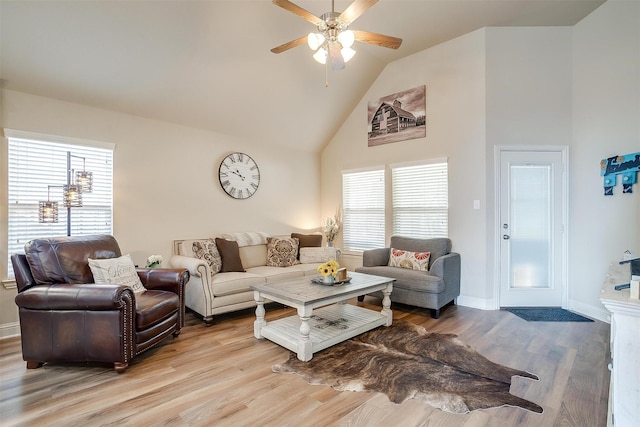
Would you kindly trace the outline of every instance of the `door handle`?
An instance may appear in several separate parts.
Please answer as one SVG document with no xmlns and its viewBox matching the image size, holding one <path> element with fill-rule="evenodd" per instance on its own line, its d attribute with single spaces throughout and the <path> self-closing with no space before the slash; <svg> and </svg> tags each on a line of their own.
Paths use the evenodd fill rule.
<svg viewBox="0 0 640 427">
<path fill-rule="evenodd" d="M 503 234 L 503 239 L 506 240 L 510 239 L 510 236 L 505 234 L 504 236 Z"/>
</svg>

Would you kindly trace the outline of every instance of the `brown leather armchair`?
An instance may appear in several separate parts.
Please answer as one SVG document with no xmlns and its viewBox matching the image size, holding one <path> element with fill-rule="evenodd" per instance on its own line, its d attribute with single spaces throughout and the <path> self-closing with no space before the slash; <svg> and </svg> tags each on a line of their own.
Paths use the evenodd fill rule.
<svg viewBox="0 0 640 427">
<path fill-rule="evenodd" d="M 25 245 L 25 254 L 11 254 L 18 290 L 15 301 L 19 309 L 23 359 L 27 362 L 27 369 L 39 368 L 45 362 L 113 362 L 116 372 L 123 372 L 132 358 L 155 345 L 169 335 L 178 336 L 184 323 L 185 304 L 184 299 L 184 287 L 190 278 L 186 269 L 136 269 L 146 291 L 136 294 L 125 285 L 95 284 L 87 258 L 98 259 L 121 257 L 121 251 L 115 239 L 107 234 L 90 236 L 49 238 L 32 240 Z"/>
</svg>

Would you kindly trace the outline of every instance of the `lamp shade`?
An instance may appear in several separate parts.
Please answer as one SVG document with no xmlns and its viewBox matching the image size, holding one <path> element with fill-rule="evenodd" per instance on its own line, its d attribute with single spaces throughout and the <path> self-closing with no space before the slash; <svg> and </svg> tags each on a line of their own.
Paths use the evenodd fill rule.
<svg viewBox="0 0 640 427">
<path fill-rule="evenodd" d="M 93 180 L 93 173 L 85 171 L 75 171 L 75 180 L 76 184 L 80 187 L 81 192 L 88 193 L 92 192 Z"/>
<path fill-rule="evenodd" d="M 325 39 L 325 38 L 322 34 L 318 33 L 309 33 L 307 37 L 307 43 L 311 50 L 315 51 L 324 43 Z"/>
<path fill-rule="evenodd" d="M 327 52 L 324 48 L 320 47 L 313 56 L 314 59 L 318 62 L 322 64 L 326 64 L 327 58 Z"/>
<path fill-rule="evenodd" d="M 58 203 L 50 201 L 39 201 L 39 223 L 58 223 Z"/>
<path fill-rule="evenodd" d="M 64 203 L 65 207 L 82 207 L 83 203 L 82 202 L 82 192 L 79 185 L 73 184 L 69 185 L 63 185 L 63 191 Z"/>
<path fill-rule="evenodd" d="M 338 35 L 338 40 L 344 49 L 345 48 L 350 48 L 353 44 L 355 40 L 355 36 L 352 30 L 346 30 L 341 32 Z"/>
<path fill-rule="evenodd" d="M 344 59 L 344 62 L 348 62 L 356 53 L 357 52 L 353 49 L 349 47 L 345 47 L 341 49 L 341 53 Z"/>
</svg>

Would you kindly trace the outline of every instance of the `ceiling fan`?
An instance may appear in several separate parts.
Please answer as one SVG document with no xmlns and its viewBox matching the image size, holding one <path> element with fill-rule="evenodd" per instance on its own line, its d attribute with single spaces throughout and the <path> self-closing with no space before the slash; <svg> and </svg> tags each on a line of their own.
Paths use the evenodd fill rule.
<svg viewBox="0 0 640 427">
<path fill-rule="evenodd" d="M 354 41 L 358 41 L 388 48 L 396 49 L 400 47 L 403 39 L 360 30 L 349 30 L 348 26 L 379 0 L 355 0 L 341 13 L 335 12 L 333 0 L 331 12 L 327 12 L 318 17 L 301 7 L 287 0 L 273 0 L 274 4 L 291 12 L 314 24 L 317 28 L 317 32 L 309 34 L 271 49 L 272 52 L 278 54 L 307 42 L 310 48 L 315 52 L 313 56 L 315 60 L 323 64 L 330 63 L 333 70 L 339 70 L 345 68 L 345 63 L 357 53 L 351 47 Z"/>
</svg>

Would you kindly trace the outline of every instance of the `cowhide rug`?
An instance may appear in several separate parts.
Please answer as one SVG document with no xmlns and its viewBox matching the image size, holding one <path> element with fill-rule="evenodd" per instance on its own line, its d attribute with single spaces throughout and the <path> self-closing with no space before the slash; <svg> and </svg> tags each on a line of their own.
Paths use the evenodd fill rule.
<svg viewBox="0 0 640 427">
<path fill-rule="evenodd" d="M 520 407 L 538 413 L 544 410 L 538 405 L 509 393 L 512 375 L 538 380 L 536 375 L 503 366 L 492 362 L 461 341 L 453 334 L 428 333 L 423 327 L 400 321 L 389 327 L 381 327 L 315 354 L 310 362 L 300 362 L 295 353 L 291 353 L 288 362 L 271 367 L 274 373 L 299 373 L 308 383 L 328 385 L 338 390 L 361 391 L 375 391 L 385 393 L 392 402 L 401 403 L 410 398 L 416 398 L 445 411 L 456 413 L 464 413 L 475 410 L 507 405 Z"/>
</svg>

